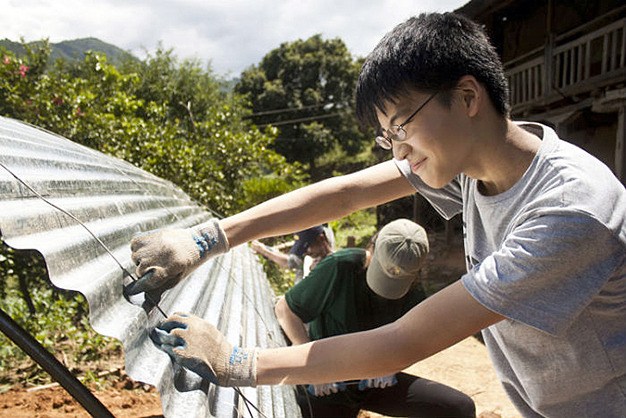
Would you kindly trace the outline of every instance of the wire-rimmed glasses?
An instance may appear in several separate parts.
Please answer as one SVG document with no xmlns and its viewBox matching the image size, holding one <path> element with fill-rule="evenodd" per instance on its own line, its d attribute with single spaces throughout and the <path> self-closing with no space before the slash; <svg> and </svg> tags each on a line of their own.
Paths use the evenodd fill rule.
<svg viewBox="0 0 626 418">
<path fill-rule="evenodd" d="M 438 91 L 436 91 L 427 98 L 402 124 L 397 125 L 393 125 L 388 129 L 381 129 L 381 134 L 375 138 L 376 143 L 382 148 L 386 150 L 392 149 L 392 141 L 400 142 L 406 140 L 406 132 L 404 128 L 408 123 L 410 123 L 417 113 L 429 103 L 438 93 Z"/>
</svg>

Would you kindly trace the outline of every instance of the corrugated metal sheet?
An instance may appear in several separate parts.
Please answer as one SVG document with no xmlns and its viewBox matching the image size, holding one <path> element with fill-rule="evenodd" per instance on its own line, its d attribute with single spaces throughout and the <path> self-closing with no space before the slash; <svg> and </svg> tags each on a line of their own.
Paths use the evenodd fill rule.
<svg viewBox="0 0 626 418">
<path fill-rule="evenodd" d="M 125 276 L 124 269 L 134 273 L 134 267 L 130 258 L 129 242 L 136 233 L 166 226 L 185 227 L 204 221 L 211 216 L 174 185 L 122 161 L 79 145 L 61 137 L 14 120 L 0 117 L 0 181 L 0 230 L 6 243 L 15 249 L 37 249 L 45 257 L 51 282 L 58 287 L 81 292 L 89 302 L 91 323 L 96 332 L 122 340 L 124 346 L 127 374 L 134 379 L 156 386 L 160 392 L 164 414 L 169 417 L 244 416 L 292 417 L 301 415 L 291 386 L 242 388 L 243 395 L 261 410 L 262 415 L 247 408 L 233 388 L 220 388 L 201 380 L 194 374 L 172 364 L 168 356 L 154 347 L 147 334 L 164 316 L 156 309 L 146 310 L 141 307 L 141 300 L 126 300 L 122 293 L 123 285 L 131 279 Z M 272 347 L 285 344 L 273 311 L 273 295 L 258 260 L 247 246 L 240 246 L 222 256 L 208 261 L 181 284 L 163 295 L 158 307 L 168 314 L 178 311 L 191 312 L 205 318 L 217 326 L 232 343 L 248 346 Z M 79 220 L 63 213 L 62 208 Z"/>
</svg>

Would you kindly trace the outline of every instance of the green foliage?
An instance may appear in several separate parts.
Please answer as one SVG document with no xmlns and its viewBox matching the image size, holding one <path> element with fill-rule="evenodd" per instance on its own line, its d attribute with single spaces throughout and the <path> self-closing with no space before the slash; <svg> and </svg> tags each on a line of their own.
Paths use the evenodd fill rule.
<svg viewBox="0 0 626 418">
<path fill-rule="evenodd" d="M 366 247 L 370 239 L 377 232 L 377 223 L 375 209 L 371 208 L 355 212 L 345 217 L 330 223 L 331 227 L 335 233 L 335 244 L 336 248 L 345 248 L 348 244 L 349 237 L 353 238 L 355 242 L 354 246 L 364 248 Z"/>
<path fill-rule="evenodd" d="M 351 156 L 361 151 L 366 140 L 371 138 L 359 130 L 354 114 L 354 101 L 353 94 L 358 74 L 359 66 L 341 39 L 323 40 L 319 34 L 308 39 L 285 43 L 266 54 L 258 66 L 253 66 L 243 72 L 235 90 L 240 93 L 247 94 L 252 103 L 254 114 L 253 120 L 259 126 L 271 125 L 281 128 L 274 148 L 289 160 L 308 164 L 310 174 L 315 173 L 316 159 L 338 146 Z"/>
<path fill-rule="evenodd" d="M 90 327 L 86 313 L 87 303 L 81 295 L 57 290 L 47 287 L 33 288 L 31 296 L 35 306 L 36 314 L 30 314 L 23 297 L 17 290 L 10 285 L 4 297 L 0 301 L 0 308 L 3 310 L 34 337 L 47 349 L 59 358 L 68 359 L 66 366 L 79 365 L 97 361 L 103 354 L 116 355 L 121 354 L 121 345 L 119 341 L 98 334 Z M 43 383 L 49 379 L 44 374 L 40 374 L 35 364 L 29 361 L 25 353 L 0 333 L 0 369 L 8 372 L 0 375 L 0 384 L 9 383 L 11 378 L 20 378 L 35 383 Z"/>
<path fill-rule="evenodd" d="M 288 269 L 282 269 L 275 263 L 263 257 L 258 257 L 263 266 L 271 288 L 276 296 L 284 295 L 294 284 L 295 280 L 295 272 Z"/>
<path fill-rule="evenodd" d="M 0 50 L 0 114 L 29 122 L 96 149 L 131 162 L 137 166 L 175 183 L 198 202 L 223 215 L 232 214 L 250 205 L 246 198 L 260 194 L 250 190 L 249 178 L 279 177 L 283 182 L 268 182 L 265 186 L 275 184 L 280 192 L 300 185 L 306 179 L 298 165 L 289 165 L 283 157 L 270 149 L 278 133 L 274 128 L 261 131 L 244 118 L 250 111 L 241 95 L 225 93 L 220 80 L 193 60 L 178 61 L 171 51 L 160 50 L 143 61 L 129 61 L 119 69 L 107 63 L 106 56 L 88 53 L 82 62 L 70 65 L 61 61 L 45 72 L 49 46 L 46 42 L 35 45 L 24 44 L 25 54 L 19 58 L 10 52 Z M 278 193 L 265 190 L 264 194 Z"/>
</svg>

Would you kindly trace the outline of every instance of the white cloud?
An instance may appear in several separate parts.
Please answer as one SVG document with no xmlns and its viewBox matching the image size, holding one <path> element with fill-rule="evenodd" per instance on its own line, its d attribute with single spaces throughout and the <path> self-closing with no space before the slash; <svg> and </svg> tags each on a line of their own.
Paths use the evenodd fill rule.
<svg viewBox="0 0 626 418">
<path fill-rule="evenodd" d="M 245 68 L 258 62 L 269 51 L 284 42 L 307 38 L 320 32 L 324 38 L 341 38 L 354 55 L 365 56 L 376 44 L 380 38 L 397 24 L 418 13 L 429 11 L 452 11 L 467 2 L 463 0 L 300 0 L 141 0 L 136 1 L 116 0 L 10 0 L 0 16 L 1 36 L 17 41 L 22 36 L 28 41 L 47 38 L 52 42 L 93 36 L 143 57 L 143 50 L 154 51 L 159 43 L 175 52 L 180 58 L 197 58 L 204 62 L 210 62 L 216 73 L 237 75 Z"/>
</svg>

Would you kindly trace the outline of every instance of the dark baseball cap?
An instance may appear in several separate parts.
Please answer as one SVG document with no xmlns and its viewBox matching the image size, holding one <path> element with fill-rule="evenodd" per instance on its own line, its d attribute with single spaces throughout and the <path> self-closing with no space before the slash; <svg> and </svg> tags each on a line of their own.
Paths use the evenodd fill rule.
<svg viewBox="0 0 626 418">
<path fill-rule="evenodd" d="M 429 245 L 426 231 L 419 225 L 407 219 L 398 219 L 384 226 L 379 232 L 374 245 L 374 251 L 366 274 L 368 287 L 377 294 L 387 299 L 398 299 L 404 296 L 409 290 L 413 282 L 417 279 L 424 256 L 429 252 Z"/>
<path fill-rule="evenodd" d="M 315 241 L 318 236 L 324 234 L 324 228 L 322 225 L 318 225 L 299 232 L 295 234 L 296 241 L 292 248 L 291 247 L 290 253 L 302 258 L 305 254 L 310 245 Z"/>
</svg>

